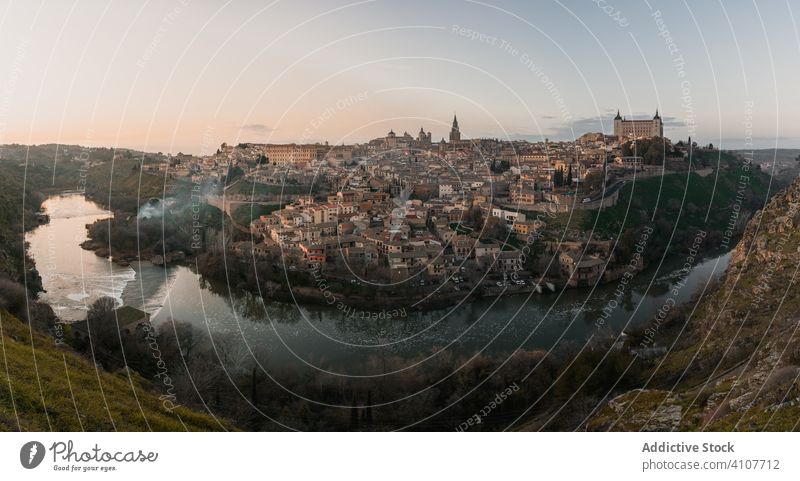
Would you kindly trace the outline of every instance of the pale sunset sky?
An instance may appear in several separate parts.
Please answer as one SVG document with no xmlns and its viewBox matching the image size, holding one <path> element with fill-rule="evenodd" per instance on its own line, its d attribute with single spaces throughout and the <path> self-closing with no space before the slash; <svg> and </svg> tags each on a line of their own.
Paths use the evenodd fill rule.
<svg viewBox="0 0 800 481">
<path fill-rule="evenodd" d="M 800 147 L 800 40 L 796 24 L 800 11 L 799 1 L 625 1 L 621 0 L 527 1 L 243 1 L 20 1 L 0 2 L 0 143 L 53 143 L 132 148 L 150 151 L 203 153 L 214 150 L 221 142 L 360 142 L 384 135 L 389 130 L 416 135 L 422 125 L 438 140 L 446 135 L 455 112 L 465 137 L 572 139 L 588 131 L 610 131 L 617 108 L 625 117 L 652 117 L 657 107 L 665 121 L 665 135 L 677 140 L 691 134 L 696 141 L 732 148 Z"/>
</svg>

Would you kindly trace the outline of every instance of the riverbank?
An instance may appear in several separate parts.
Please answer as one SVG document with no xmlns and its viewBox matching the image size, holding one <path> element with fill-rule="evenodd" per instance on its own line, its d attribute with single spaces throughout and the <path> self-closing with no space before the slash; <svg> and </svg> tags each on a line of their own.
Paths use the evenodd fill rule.
<svg viewBox="0 0 800 481">
<path fill-rule="evenodd" d="M 195 270 L 205 279 L 231 285 L 234 289 L 246 291 L 272 301 L 365 311 L 405 309 L 409 311 L 438 310 L 471 303 L 481 299 L 492 299 L 507 295 L 546 297 L 567 291 L 584 292 L 588 289 L 608 288 L 619 284 L 622 275 L 612 276 L 599 282 L 595 285 L 583 286 L 570 285 L 562 279 L 546 278 L 534 283 L 528 282 L 517 284 L 510 280 L 506 281 L 487 280 L 477 285 L 466 283 L 456 284 L 449 281 L 444 284 L 430 284 L 426 287 L 414 287 L 415 291 L 407 291 L 397 295 L 385 291 L 390 287 L 359 283 L 351 285 L 332 278 L 317 283 L 312 276 L 303 279 L 304 272 L 298 271 L 271 273 L 245 279 L 240 278 L 242 271 L 252 271 L 256 268 L 250 260 L 231 261 L 238 258 L 235 253 L 229 252 L 227 256 L 227 269 L 217 266 L 213 268 L 203 267 L 202 259 L 205 253 L 194 256 L 187 256 L 182 252 L 170 252 L 165 256 L 144 249 L 139 253 L 127 251 L 109 251 L 105 243 L 88 239 L 79 245 L 82 249 L 91 251 L 98 257 L 110 260 L 117 266 L 126 267 L 142 262 L 148 262 L 156 266 L 185 267 Z M 616 271 L 628 273 L 625 284 L 648 268 L 625 269 L 618 267 Z M 724 251 L 708 249 L 704 259 L 725 255 Z M 680 261 L 683 256 L 675 254 L 665 257 L 666 264 Z M 286 281 L 291 276 L 295 281 Z"/>
<path fill-rule="evenodd" d="M 127 267 L 136 262 L 149 262 L 155 265 L 176 265 L 192 259 L 192 256 L 188 256 L 182 251 L 172 251 L 165 254 L 157 254 L 148 249 L 139 252 L 123 251 L 117 251 L 109 248 L 106 243 L 90 239 L 87 239 L 79 245 L 84 250 L 93 252 L 98 257 L 108 259 L 112 261 L 117 265 L 123 267 Z"/>
<path fill-rule="evenodd" d="M 281 272 L 276 263 L 270 263 L 263 259 L 238 259 L 232 251 L 224 258 L 219 254 L 207 263 L 202 260 L 208 253 L 206 249 L 189 251 L 189 256 L 182 250 L 169 250 L 164 255 L 163 246 L 175 245 L 174 235 L 165 241 L 161 238 L 163 230 L 174 224 L 168 219 L 142 219 L 134 223 L 128 219 L 103 219 L 88 225 L 89 237 L 81 244 L 81 248 L 92 251 L 97 257 L 112 260 L 118 267 L 127 267 L 140 262 L 149 262 L 157 266 L 183 266 L 195 268 L 204 278 L 228 284 L 234 289 L 247 291 L 273 301 L 364 311 L 405 309 L 411 311 L 437 310 L 473 303 L 481 299 L 495 299 L 501 296 L 516 295 L 531 297 L 547 296 L 548 291 L 562 293 L 569 290 L 584 292 L 586 288 L 595 289 L 618 285 L 623 275 L 628 280 L 637 277 L 643 266 L 619 265 L 605 268 L 616 275 L 600 276 L 600 282 L 578 286 L 561 279 L 550 277 L 535 282 L 536 276 L 528 276 L 522 284 L 499 278 L 481 279 L 477 284 L 469 281 L 456 283 L 451 280 L 441 283 L 426 278 L 427 285 L 378 286 L 356 282 L 351 283 L 328 276 L 316 279 L 307 272 L 300 270 Z M 675 254 L 660 257 L 668 262 L 683 256 Z M 112 248 L 105 239 L 112 238 Z"/>
</svg>

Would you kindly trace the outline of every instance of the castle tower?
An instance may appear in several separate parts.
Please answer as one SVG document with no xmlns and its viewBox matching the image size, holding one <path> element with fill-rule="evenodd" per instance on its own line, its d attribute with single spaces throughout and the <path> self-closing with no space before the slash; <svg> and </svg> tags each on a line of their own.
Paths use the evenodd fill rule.
<svg viewBox="0 0 800 481">
<path fill-rule="evenodd" d="M 613 131 L 614 136 L 618 137 L 618 138 L 622 136 L 622 123 L 623 119 L 618 109 L 618 111 L 616 117 L 614 118 Z"/>
<path fill-rule="evenodd" d="M 659 137 L 663 137 L 663 123 L 661 117 L 660 117 L 658 109 L 657 108 L 655 115 L 653 119 L 653 124 L 654 134 Z"/>
</svg>

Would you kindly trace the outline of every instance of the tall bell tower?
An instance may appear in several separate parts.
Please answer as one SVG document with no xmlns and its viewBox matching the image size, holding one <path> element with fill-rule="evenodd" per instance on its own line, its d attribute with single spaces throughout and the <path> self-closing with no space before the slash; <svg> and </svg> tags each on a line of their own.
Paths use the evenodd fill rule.
<svg viewBox="0 0 800 481">
<path fill-rule="evenodd" d="M 450 143 L 455 142 L 459 142 L 461 139 L 460 131 L 457 119 L 455 114 L 454 117 L 451 130 L 449 136 Z"/>
</svg>

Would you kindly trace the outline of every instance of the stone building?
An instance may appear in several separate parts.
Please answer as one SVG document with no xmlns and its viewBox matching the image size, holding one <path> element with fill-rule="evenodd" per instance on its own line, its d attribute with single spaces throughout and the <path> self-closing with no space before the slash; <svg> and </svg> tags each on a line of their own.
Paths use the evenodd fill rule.
<svg viewBox="0 0 800 481">
<path fill-rule="evenodd" d="M 656 137 L 663 137 L 663 123 L 657 109 L 655 115 L 652 120 L 632 120 L 626 119 L 620 115 L 619 110 L 614 120 L 614 135 L 620 139 L 632 139 Z"/>
</svg>

